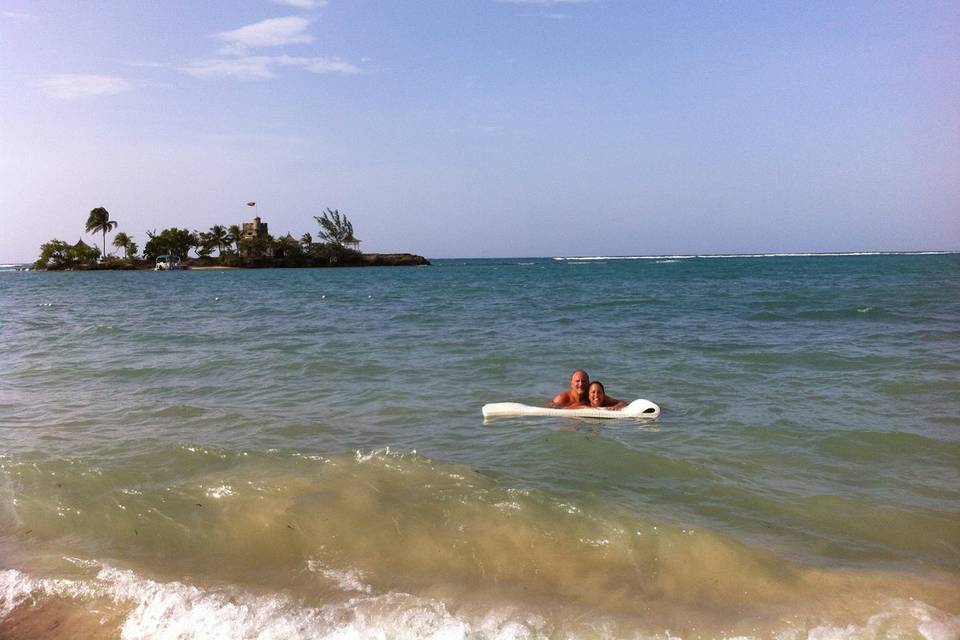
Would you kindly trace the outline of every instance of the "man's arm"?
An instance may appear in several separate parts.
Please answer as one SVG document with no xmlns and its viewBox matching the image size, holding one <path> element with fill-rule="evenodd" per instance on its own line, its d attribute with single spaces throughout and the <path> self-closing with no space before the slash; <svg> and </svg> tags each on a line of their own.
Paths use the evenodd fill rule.
<svg viewBox="0 0 960 640">
<path fill-rule="evenodd" d="M 550 403 L 546 406 L 549 408 L 566 408 L 569 404 L 569 396 L 568 392 L 563 392 L 556 395 Z"/>
</svg>

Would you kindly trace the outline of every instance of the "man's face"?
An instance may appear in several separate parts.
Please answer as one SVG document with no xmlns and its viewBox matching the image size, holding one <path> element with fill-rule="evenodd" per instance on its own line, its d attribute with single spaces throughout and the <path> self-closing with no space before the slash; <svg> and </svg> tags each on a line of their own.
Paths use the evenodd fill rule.
<svg viewBox="0 0 960 640">
<path fill-rule="evenodd" d="M 589 386 L 589 378 L 586 372 L 580 371 L 575 371 L 571 377 L 570 386 L 571 391 L 579 398 L 584 397 Z"/>
</svg>

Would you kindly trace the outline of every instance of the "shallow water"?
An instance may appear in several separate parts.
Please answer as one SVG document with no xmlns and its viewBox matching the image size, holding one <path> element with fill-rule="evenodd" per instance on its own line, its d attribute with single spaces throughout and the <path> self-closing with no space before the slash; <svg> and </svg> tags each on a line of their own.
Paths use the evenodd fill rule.
<svg viewBox="0 0 960 640">
<path fill-rule="evenodd" d="M 960 630 L 960 255 L 921 255 L 612 259 L 447 260 L 430 267 L 161 273 L 0 273 L 0 637 L 557 637 L 958 638 Z M 481 419 L 481 404 L 497 401 L 546 402 L 582 366 L 620 399 L 649 398 L 664 410 L 658 422 L 596 422 L 555 419 Z"/>
</svg>

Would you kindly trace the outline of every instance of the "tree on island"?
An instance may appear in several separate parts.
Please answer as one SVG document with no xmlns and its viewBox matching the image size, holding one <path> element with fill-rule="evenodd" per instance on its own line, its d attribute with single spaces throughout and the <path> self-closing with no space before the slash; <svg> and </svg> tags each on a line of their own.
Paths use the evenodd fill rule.
<svg viewBox="0 0 960 640">
<path fill-rule="evenodd" d="M 239 244 L 243 236 L 241 226 L 235 224 L 229 226 L 227 230 L 229 235 L 228 242 L 233 243 L 235 251 L 239 254 Z"/>
<path fill-rule="evenodd" d="M 230 234 L 227 228 L 221 225 L 213 225 L 210 229 L 207 237 L 210 242 L 217 247 L 219 256 L 223 254 L 225 245 L 229 244 L 230 240 Z"/>
<path fill-rule="evenodd" d="M 94 246 L 87 245 L 81 241 L 74 245 L 55 239 L 41 245 L 41 254 L 34 266 L 38 269 L 51 269 L 55 270 L 95 264 L 100 255 L 100 249 Z"/>
<path fill-rule="evenodd" d="M 209 258 L 213 251 L 215 245 L 210 232 L 193 231 L 194 242 L 193 246 L 196 253 L 199 258 Z"/>
<path fill-rule="evenodd" d="M 155 259 L 159 256 L 168 254 L 178 256 L 183 260 L 187 259 L 190 249 L 197 245 L 197 237 L 186 229 L 168 228 L 158 233 L 154 230 L 146 232 L 149 239 L 144 248 L 144 256 L 149 259 Z"/>
<path fill-rule="evenodd" d="M 117 227 L 118 223 L 109 219 L 109 212 L 102 206 L 91 210 L 86 223 L 86 232 L 91 233 L 102 232 L 103 236 L 103 255 L 106 256 L 105 234 Z"/>
<path fill-rule="evenodd" d="M 269 258 L 274 256 L 275 240 L 271 235 L 268 234 L 263 236 L 251 238 L 243 238 L 239 243 L 239 252 L 242 257 L 253 258 Z"/>
<path fill-rule="evenodd" d="M 320 216 L 314 216 L 320 227 L 320 231 L 317 236 L 322 240 L 334 245 L 338 248 L 342 248 L 345 243 L 351 242 L 355 241 L 353 233 L 353 227 L 347 216 L 334 209 L 327 208 Z"/>
<path fill-rule="evenodd" d="M 124 232 L 118 232 L 115 236 L 112 245 L 118 248 L 123 248 L 126 259 L 131 259 L 136 255 L 138 248 L 137 244 L 133 241 L 133 237 Z"/>
</svg>

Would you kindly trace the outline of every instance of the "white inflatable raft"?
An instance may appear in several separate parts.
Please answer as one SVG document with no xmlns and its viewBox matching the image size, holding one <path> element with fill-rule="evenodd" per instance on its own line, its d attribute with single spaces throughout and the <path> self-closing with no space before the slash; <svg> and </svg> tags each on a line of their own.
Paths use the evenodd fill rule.
<svg viewBox="0 0 960 640">
<path fill-rule="evenodd" d="M 660 414 L 660 407 L 656 404 L 644 399 L 639 399 L 618 410 L 599 408 L 593 408 L 561 409 L 531 406 L 513 402 L 495 403 L 485 404 L 482 408 L 483 418 L 529 416 L 545 416 L 578 417 L 613 419 L 656 419 Z"/>
</svg>

